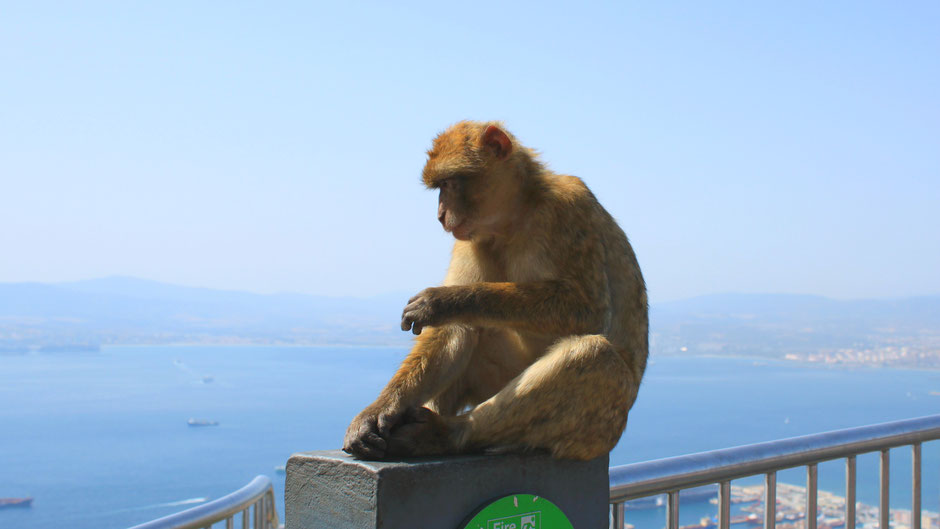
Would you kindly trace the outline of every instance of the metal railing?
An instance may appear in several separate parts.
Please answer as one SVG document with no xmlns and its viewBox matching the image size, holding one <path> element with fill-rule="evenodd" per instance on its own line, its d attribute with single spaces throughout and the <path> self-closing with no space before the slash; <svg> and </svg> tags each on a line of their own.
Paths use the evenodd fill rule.
<svg viewBox="0 0 940 529">
<path fill-rule="evenodd" d="M 613 529 L 623 529 L 625 522 L 625 501 L 660 494 L 666 494 L 666 529 L 679 529 L 679 490 L 718 483 L 718 529 L 730 529 L 731 480 L 764 474 L 764 500 L 763 529 L 774 529 L 776 521 L 776 473 L 781 470 L 806 466 L 806 529 L 816 529 L 817 515 L 817 465 L 822 462 L 845 458 L 846 491 L 845 512 L 845 529 L 856 529 L 856 455 L 880 451 L 879 529 L 889 529 L 889 449 L 904 446 L 912 446 L 912 512 L 911 529 L 921 529 L 921 443 L 940 439 L 940 415 L 930 416 L 749 445 L 614 467 L 609 472 L 611 515 Z"/>
<path fill-rule="evenodd" d="M 271 480 L 266 476 L 257 476 L 249 483 L 240 489 L 225 496 L 199 506 L 132 527 L 131 529 L 207 529 L 218 523 L 225 522 L 225 529 L 234 529 L 237 515 L 241 514 L 240 529 L 277 529 L 279 525 Z"/>
</svg>

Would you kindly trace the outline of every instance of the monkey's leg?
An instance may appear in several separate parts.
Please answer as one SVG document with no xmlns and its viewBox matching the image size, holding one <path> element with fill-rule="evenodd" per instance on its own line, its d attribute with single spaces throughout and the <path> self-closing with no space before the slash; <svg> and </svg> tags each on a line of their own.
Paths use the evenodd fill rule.
<svg viewBox="0 0 940 529">
<path fill-rule="evenodd" d="M 492 328 L 477 329 L 477 339 L 469 353 L 470 357 L 462 373 L 446 388 L 424 405 L 443 416 L 455 416 L 468 406 L 474 406 L 494 395 L 510 381 L 521 373 L 531 362 L 531 358 L 525 351 L 518 334 L 504 329 Z"/>
<path fill-rule="evenodd" d="M 459 433 L 467 422 L 467 414 L 457 415 L 462 411 L 488 399 L 497 393 L 531 364 L 531 356 L 517 333 L 503 329 L 485 328 L 478 329 L 473 347 L 467 351 L 470 357 L 461 374 L 445 388 L 426 403 L 424 408 L 413 406 L 406 410 L 384 438 L 387 442 L 386 455 L 396 457 L 449 454 L 458 452 L 457 441 Z"/>
<path fill-rule="evenodd" d="M 429 329 L 417 338 L 415 345 L 396 373 L 376 400 L 352 420 L 344 439 L 344 450 L 358 457 L 366 459 L 382 459 L 386 456 L 389 431 L 401 421 L 405 411 L 425 403 L 457 382 L 464 372 L 478 341 L 478 332 L 470 327 L 459 325 L 447 325 Z"/>
<path fill-rule="evenodd" d="M 605 337 L 597 334 L 563 339 L 552 346 L 549 351 L 492 397 L 480 404 L 470 412 L 464 425 L 454 425 L 458 430 L 457 451 L 472 451 L 486 448 L 497 449 L 546 449 L 558 458 L 591 459 L 609 452 L 617 443 L 625 427 L 629 410 L 637 394 L 639 380 L 635 380 L 632 369 Z"/>
</svg>

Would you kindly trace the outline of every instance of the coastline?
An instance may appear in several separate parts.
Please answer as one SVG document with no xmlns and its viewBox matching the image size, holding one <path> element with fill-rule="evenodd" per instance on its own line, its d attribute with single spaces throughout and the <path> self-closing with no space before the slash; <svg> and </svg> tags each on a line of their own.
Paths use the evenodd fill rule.
<svg viewBox="0 0 940 529">
<path fill-rule="evenodd" d="M 66 347 L 58 347 L 53 351 L 34 349 L 0 352 L 0 357 L 42 354 L 78 354 L 99 353 L 109 349 L 125 348 L 126 349 L 156 347 L 182 348 L 191 347 L 222 348 L 226 347 L 235 348 L 261 347 L 282 348 L 343 349 L 395 349 L 408 350 L 411 346 L 410 336 L 399 343 L 392 341 L 346 343 L 314 342 L 307 343 L 297 342 L 283 342 L 275 343 L 255 341 L 238 341 L 232 342 L 210 341 L 202 342 L 192 341 L 140 343 L 142 342 L 100 344 L 97 351 L 77 347 L 74 351 Z M 763 363 L 812 369 L 820 369 L 849 371 L 860 370 L 888 370 L 904 372 L 940 372 L 940 366 L 915 366 L 874 363 L 827 362 L 790 358 L 786 356 L 774 357 L 751 354 L 683 353 L 651 352 L 649 359 L 651 363 L 660 358 L 696 358 L 751 361 L 756 365 Z"/>
</svg>

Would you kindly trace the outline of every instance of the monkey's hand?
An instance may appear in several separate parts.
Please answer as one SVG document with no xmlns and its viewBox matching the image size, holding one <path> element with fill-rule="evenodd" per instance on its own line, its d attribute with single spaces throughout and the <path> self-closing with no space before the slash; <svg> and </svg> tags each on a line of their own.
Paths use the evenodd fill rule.
<svg viewBox="0 0 940 529">
<path fill-rule="evenodd" d="M 350 424 L 345 435 L 343 450 L 357 458 L 361 459 L 376 460 L 383 459 L 387 454 L 389 432 L 402 418 L 402 412 L 396 412 L 377 410 L 370 406 L 358 415 Z"/>
<path fill-rule="evenodd" d="M 387 455 L 393 457 L 409 457 L 453 454 L 458 452 L 457 441 L 467 422 L 465 418 L 457 417 L 444 417 L 425 407 L 411 407 L 405 411 L 400 423 L 391 429 L 387 447 Z"/>
<path fill-rule="evenodd" d="M 444 294 L 446 287 L 432 287 L 423 290 L 409 300 L 403 311 L 401 329 L 405 331 L 411 330 L 415 335 L 419 335 L 424 327 L 438 325 L 444 322 L 444 308 L 447 303 Z"/>
</svg>

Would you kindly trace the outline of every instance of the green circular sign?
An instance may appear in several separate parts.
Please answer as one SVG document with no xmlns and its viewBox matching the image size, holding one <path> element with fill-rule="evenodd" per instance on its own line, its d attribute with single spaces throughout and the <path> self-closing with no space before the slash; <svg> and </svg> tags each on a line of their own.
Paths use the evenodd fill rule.
<svg viewBox="0 0 940 529">
<path fill-rule="evenodd" d="M 462 529 L 573 529 L 572 525 L 561 509 L 545 498 L 527 494 L 517 494 L 498 499 L 485 506 L 464 525 Z"/>
</svg>

